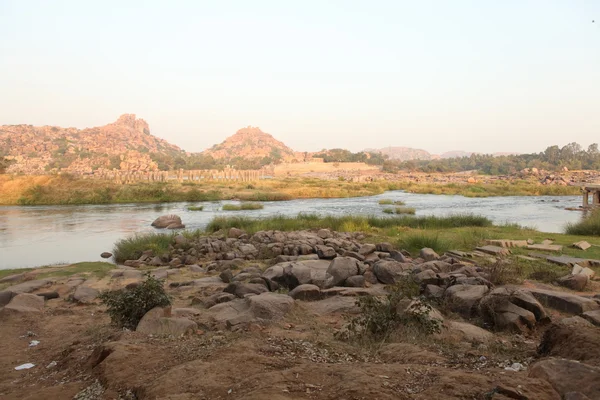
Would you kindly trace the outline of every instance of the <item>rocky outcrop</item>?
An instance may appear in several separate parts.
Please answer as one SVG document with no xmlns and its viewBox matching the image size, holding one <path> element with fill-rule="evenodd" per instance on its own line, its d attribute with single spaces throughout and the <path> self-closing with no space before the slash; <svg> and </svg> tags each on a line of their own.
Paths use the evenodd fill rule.
<svg viewBox="0 0 600 400">
<path fill-rule="evenodd" d="M 16 125 L 0 126 L 0 154 L 6 154 L 11 164 L 7 172 L 15 173 L 38 174 L 53 171 L 86 174 L 100 170 L 111 170 L 115 168 L 127 171 L 151 171 L 159 169 L 157 163 L 152 160 L 149 153 L 161 153 L 166 156 L 186 155 L 181 149 L 163 140 L 151 135 L 148 123 L 132 114 L 123 114 L 116 122 L 100 127 L 81 129 L 50 126 L 35 127 L 30 125 Z"/>
<path fill-rule="evenodd" d="M 160 229 L 182 229 L 186 227 L 182 222 L 181 218 L 177 215 L 166 215 L 157 218 L 156 220 L 152 222 L 151 226 Z"/>
</svg>

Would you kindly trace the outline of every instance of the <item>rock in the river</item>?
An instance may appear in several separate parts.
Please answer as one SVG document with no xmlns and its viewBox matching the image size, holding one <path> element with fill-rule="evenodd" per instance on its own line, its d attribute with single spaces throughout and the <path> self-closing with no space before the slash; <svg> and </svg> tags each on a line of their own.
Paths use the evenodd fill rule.
<svg viewBox="0 0 600 400">
<path fill-rule="evenodd" d="M 158 218 L 150 225 L 154 227 L 161 229 L 181 229 L 186 227 L 182 222 L 181 218 L 177 215 L 166 215 Z"/>
</svg>

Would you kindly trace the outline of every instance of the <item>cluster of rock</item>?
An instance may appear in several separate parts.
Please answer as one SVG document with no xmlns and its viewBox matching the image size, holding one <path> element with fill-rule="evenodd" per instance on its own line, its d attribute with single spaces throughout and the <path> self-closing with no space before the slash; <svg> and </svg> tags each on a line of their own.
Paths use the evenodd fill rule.
<svg viewBox="0 0 600 400">
<path fill-rule="evenodd" d="M 0 126 L 0 150 L 4 149 L 8 160 L 12 162 L 8 169 L 8 173 L 43 174 L 52 170 L 54 165 L 61 166 L 56 170 L 77 174 L 88 174 L 98 169 L 111 170 L 115 168 L 130 171 L 148 171 L 158 169 L 158 165 L 150 158 L 149 153 L 184 154 L 182 150 L 166 141 L 151 135 L 147 122 L 131 114 L 124 114 L 115 122 L 104 126 L 84 129 L 64 128 L 53 126 L 36 127 L 29 125 L 14 125 Z"/>
</svg>

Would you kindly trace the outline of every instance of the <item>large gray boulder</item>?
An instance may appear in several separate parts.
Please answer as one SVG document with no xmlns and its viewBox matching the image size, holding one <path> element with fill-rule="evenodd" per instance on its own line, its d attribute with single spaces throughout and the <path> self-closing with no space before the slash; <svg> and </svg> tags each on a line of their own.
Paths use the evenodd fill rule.
<svg viewBox="0 0 600 400">
<path fill-rule="evenodd" d="M 330 287 L 342 285 L 346 279 L 352 276 L 359 275 L 360 273 L 359 261 L 354 258 L 348 257 L 336 257 L 330 264 L 326 272 L 326 276 L 325 287 Z"/>
<path fill-rule="evenodd" d="M 539 361 L 531 366 L 529 372 L 529 377 L 545 380 L 550 383 L 557 392 L 564 398 L 570 393 L 580 393 L 586 396 L 590 399 L 600 399 L 600 368 L 589 365 L 572 360 L 550 358 Z"/>
<path fill-rule="evenodd" d="M 231 328 L 252 323 L 267 323 L 272 321 L 276 321 L 284 317 L 292 308 L 294 304 L 294 299 L 287 295 L 271 293 L 262 293 L 262 294 L 215 305 L 208 310 L 214 320 L 219 323 L 224 323 L 227 327 Z"/>
<path fill-rule="evenodd" d="M 284 287 L 289 289 L 293 289 L 298 286 L 304 284 L 312 283 L 313 276 L 313 272 L 310 266 L 305 263 L 307 262 L 297 262 L 294 261 L 290 262 L 283 262 L 270 267 L 262 274 L 263 277 L 275 282 Z"/>
<path fill-rule="evenodd" d="M 44 298 L 36 295 L 25 293 L 15 295 L 6 306 L 0 310 L 2 315 L 5 315 L 19 313 L 37 313 L 41 312 L 44 306 Z"/>
<path fill-rule="evenodd" d="M 373 264 L 372 270 L 377 279 L 382 283 L 387 284 L 394 284 L 398 278 L 407 274 L 410 269 L 411 265 L 391 260 L 381 260 Z"/>
<path fill-rule="evenodd" d="M 454 285 L 445 290 L 444 297 L 448 306 L 451 310 L 460 314 L 465 317 L 469 317 L 473 315 L 476 307 L 480 301 L 489 290 L 487 286 L 483 285 Z"/>
<path fill-rule="evenodd" d="M 90 304 L 94 302 L 99 295 L 99 291 L 96 289 L 87 286 L 79 285 L 76 289 L 73 295 L 73 300 L 80 304 Z"/>
<path fill-rule="evenodd" d="M 182 222 L 181 218 L 177 215 L 165 215 L 158 218 L 152 222 L 151 226 L 160 229 L 181 229 L 186 227 Z"/>
<path fill-rule="evenodd" d="M 186 318 L 177 318 L 171 316 L 171 308 L 169 307 L 164 308 L 160 307 L 156 307 L 146 313 L 142 318 L 136 327 L 136 331 L 144 334 L 161 335 L 168 335 L 177 337 L 194 331 L 198 328 L 196 323 Z"/>
<path fill-rule="evenodd" d="M 234 295 L 239 298 L 243 298 L 249 294 L 258 294 L 268 292 L 266 285 L 254 283 L 232 282 L 222 291 Z"/>
<path fill-rule="evenodd" d="M 424 248 L 420 250 L 420 258 L 421 258 L 426 261 L 431 261 L 439 259 L 440 257 L 433 249 L 429 248 Z"/>
<path fill-rule="evenodd" d="M 600 305 L 591 299 L 565 292 L 533 288 L 532 288 L 526 290 L 529 292 L 542 304 L 547 307 L 553 308 L 564 312 L 576 315 L 589 311 L 600 309 Z"/>
<path fill-rule="evenodd" d="M 481 301 L 479 305 L 480 313 L 486 323 L 492 326 L 497 330 L 507 330 L 519 333 L 526 333 L 535 328 L 536 323 L 547 318 L 546 313 L 542 305 L 530 294 L 521 290 L 510 290 L 506 288 L 497 288 L 488 293 Z"/>
<path fill-rule="evenodd" d="M 294 299 L 299 300 L 312 301 L 321 299 L 321 291 L 319 287 L 315 285 L 311 284 L 304 284 L 298 286 L 287 294 Z"/>
</svg>

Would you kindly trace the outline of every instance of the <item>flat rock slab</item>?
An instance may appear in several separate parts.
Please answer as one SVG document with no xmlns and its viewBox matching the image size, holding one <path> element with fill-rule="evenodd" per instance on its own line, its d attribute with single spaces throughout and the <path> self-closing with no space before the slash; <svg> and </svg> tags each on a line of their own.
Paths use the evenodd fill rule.
<svg viewBox="0 0 600 400">
<path fill-rule="evenodd" d="M 39 280 L 34 280 L 25 282 L 15 285 L 9 287 L 4 290 L 10 291 L 16 293 L 30 293 L 41 288 L 47 287 L 51 285 L 53 281 L 46 279 Z"/>
<path fill-rule="evenodd" d="M 334 296 L 341 296 L 350 297 L 370 295 L 375 296 L 384 296 L 388 293 L 385 290 L 383 285 L 375 285 L 369 288 L 355 287 L 334 287 L 327 289 L 321 290 L 321 296 L 324 298 Z"/>
<path fill-rule="evenodd" d="M 99 291 L 96 289 L 87 286 L 79 285 L 73 295 L 73 300 L 80 304 L 90 304 L 94 302 L 99 295 Z"/>
<path fill-rule="evenodd" d="M 490 255 L 499 256 L 505 256 L 510 254 L 509 250 L 505 248 L 493 245 L 484 245 L 486 246 L 481 246 L 476 248 L 476 250 Z"/>
<path fill-rule="evenodd" d="M 562 252 L 563 247 L 562 245 L 544 244 L 532 244 L 534 245 L 528 245 L 526 249 L 543 251 L 558 252 Z"/>
<path fill-rule="evenodd" d="M 223 282 L 218 276 L 212 276 L 210 277 L 206 277 L 194 280 L 193 282 L 193 286 L 197 287 L 206 288 L 210 287 L 219 288 L 223 289 L 223 288 L 227 287 L 228 284 Z"/>
<path fill-rule="evenodd" d="M 600 260 L 579 258 L 565 255 L 559 256 L 555 256 L 544 254 L 532 252 L 528 255 L 536 258 L 544 259 L 552 263 L 560 265 L 572 267 L 577 264 L 583 267 L 600 266 Z"/>
<path fill-rule="evenodd" d="M 6 315 L 12 313 L 37 313 L 41 312 L 44 306 L 44 298 L 36 295 L 26 293 L 16 294 L 12 299 L 2 310 L 2 315 Z"/>
<path fill-rule="evenodd" d="M 10 275 L 0 279 L 0 283 L 14 282 L 17 281 L 21 280 L 26 275 L 23 273 L 19 273 L 21 274 L 16 274 Z"/>
<path fill-rule="evenodd" d="M 589 365 L 572 360 L 551 358 L 537 362 L 530 367 L 529 377 L 541 379 L 548 381 L 560 395 L 564 397 L 568 393 L 580 393 L 586 396 L 590 399 L 600 399 L 600 368 Z"/>
<path fill-rule="evenodd" d="M 525 289 L 528 291 L 543 305 L 571 314 L 578 315 L 588 311 L 592 311 L 600 309 L 600 305 L 591 299 L 565 292 L 540 289 Z"/>
<path fill-rule="evenodd" d="M 573 247 L 578 249 L 585 250 L 589 249 L 592 246 L 586 241 L 580 241 L 572 244 Z"/>
<path fill-rule="evenodd" d="M 358 312 L 359 310 L 356 304 L 356 300 L 352 297 L 347 297 L 335 296 L 323 300 L 307 302 L 302 302 L 302 307 L 311 312 L 318 315 L 326 315 L 344 312 Z"/>
<path fill-rule="evenodd" d="M 501 239 L 497 240 L 495 239 L 493 240 L 486 240 L 487 244 L 505 248 L 524 247 L 526 247 L 528 244 L 526 240 L 519 240 Z"/>
<path fill-rule="evenodd" d="M 289 295 L 270 293 L 266 292 L 259 295 L 250 296 L 243 299 L 238 299 L 224 303 L 218 304 L 210 308 L 209 311 L 215 321 L 225 323 L 229 327 L 234 327 L 241 324 L 254 323 L 263 323 L 282 319 L 292 308 L 294 304 L 294 300 Z"/>
<path fill-rule="evenodd" d="M 595 325 L 600 327 L 600 309 L 597 310 L 584 312 L 582 315 L 583 318 Z"/>
</svg>

